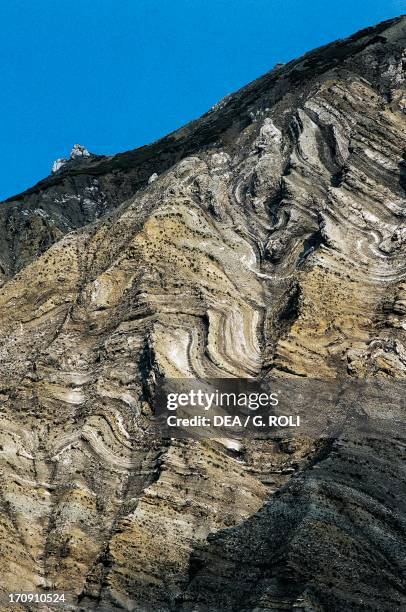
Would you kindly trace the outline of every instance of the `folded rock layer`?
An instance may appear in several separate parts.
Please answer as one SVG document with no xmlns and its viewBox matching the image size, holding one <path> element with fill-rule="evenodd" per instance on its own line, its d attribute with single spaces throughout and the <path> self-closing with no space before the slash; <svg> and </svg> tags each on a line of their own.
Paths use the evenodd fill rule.
<svg viewBox="0 0 406 612">
<path fill-rule="evenodd" d="M 154 431 L 152 393 L 157 376 L 206 378 L 313 377 L 331 381 L 340 378 L 405 378 L 406 285 L 404 264 L 406 251 L 406 95 L 404 82 L 406 19 L 399 17 L 322 48 L 276 69 L 223 100 L 203 117 L 154 144 L 112 157 L 88 156 L 67 162 L 44 181 L 1 206 L 0 260 L 2 279 L 0 302 L 0 456 L 2 475 L 0 487 L 0 584 L 3 598 L 12 591 L 66 591 L 71 610 L 135 610 L 145 612 L 241 610 L 402 610 L 406 608 L 404 439 L 371 435 L 362 445 L 349 434 L 332 441 L 301 439 L 293 448 L 278 441 L 248 440 L 238 450 L 226 440 L 164 440 Z"/>
</svg>

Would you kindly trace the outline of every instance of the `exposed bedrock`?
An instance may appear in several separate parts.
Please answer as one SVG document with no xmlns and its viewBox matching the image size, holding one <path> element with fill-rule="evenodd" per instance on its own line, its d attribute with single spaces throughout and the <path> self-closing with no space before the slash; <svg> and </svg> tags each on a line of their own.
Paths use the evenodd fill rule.
<svg viewBox="0 0 406 612">
<path fill-rule="evenodd" d="M 238 526 L 213 535 L 204 548 L 195 550 L 190 563 L 191 583 L 178 609 L 199 612 L 211 610 L 347 610 L 377 610 L 386 612 L 405 609 L 406 597 L 404 576 L 405 532 L 404 438 L 395 440 L 381 439 L 379 434 L 366 440 L 352 439 L 350 435 L 334 442 L 327 457 L 292 480 L 271 499 L 260 511 Z"/>
<path fill-rule="evenodd" d="M 246 378 L 259 376 L 404 379 L 406 366 L 405 88 L 404 77 L 405 18 L 385 23 L 318 50 L 274 70 L 221 102 L 201 119 L 150 146 L 113 157 L 88 156 L 67 163 L 34 188 L 4 204 L 0 252 L 3 280 L 0 298 L 0 507 L 1 592 L 49 590 L 67 591 L 72 610 L 135 610 L 145 612 L 241 610 L 402 610 L 405 606 L 404 561 L 404 439 L 371 438 L 361 443 L 343 436 L 333 443 L 303 438 L 293 447 L 278 441 L 246 441 L 238 451 L 225 440 L 163 440 L 153 428 L 151 395 L 157 377 Z"/>
</svg>

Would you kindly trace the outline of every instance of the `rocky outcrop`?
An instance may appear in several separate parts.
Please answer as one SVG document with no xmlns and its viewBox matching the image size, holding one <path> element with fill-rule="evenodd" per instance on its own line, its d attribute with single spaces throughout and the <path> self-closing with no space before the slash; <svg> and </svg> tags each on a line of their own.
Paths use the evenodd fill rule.
<svg viewBox="0 0 406 612">
<path fill-rule="evenodd" d="M 92 156 L 87 149 L 83 145 L 75 144 L 72 149 L 70 155 L 70 159 L 62 158 L 58 158 L 53 164 L 52 169 L 52 173 L 56 173 L 64 166 L 69 162 L 76 161 L 79 159 L 88 158 Z"/>
<path fill-rule="evenodd" d="M 331 381 L 339 378 L 403 378 L 406 365 L 404 317 L 405 118 L 403 70 L 406 20 L 389 21 L 279 67 L 226 99 L 199 120 L 150 146 L 113 157 L 80 156 L 27 192 L 4 204 L 1 249 L 3 284 L 0 298 L 1 508 L 2 593 L 48 589 L 67 592 L 71 609 L 163 611 L 176 610 L 403 610 L 405 603 L 402 439 L 359 443 L 348 435 L 333 442 L 305 439 L 290 447 L 279 440 L 246 440 L 238 451 L 223 440 L 162 440 L 154 427 L 152 394 L 157 377 L 316 377 Z"/>
<path fill-rule="evenodd" d="M 378 610 L 383 612 L 404 609 L 406 601 L 404 574 L 405 540 L 404 472 L 402 450 L 406 439 L 384 440 L 376 433 L 367 440 L 352 439 L 351 434 L 346 438 L 334 441 L 326 457 L 293 479 L 256 514 L 238 526 L 213 535 L 209 544 L 194 551 L 191 561 L 191 581 L 178 609 L 198 611 L 265 610 Z"/>
</svg>

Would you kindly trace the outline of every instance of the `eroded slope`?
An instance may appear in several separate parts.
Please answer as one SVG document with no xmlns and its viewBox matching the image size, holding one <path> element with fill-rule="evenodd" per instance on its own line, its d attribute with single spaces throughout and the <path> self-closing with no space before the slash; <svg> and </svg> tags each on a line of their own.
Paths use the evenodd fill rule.
<svg viewBox="0 0 406 612">
<path fill-rule="evenodd" d="M 372 609 L 357 591 L 358 580 L 370 583 L 357 567 L 360 553 L 348 555 L 348 524 L 356 507 L 381 534 L 378 544 L 366 527 L 361 542 L 350 542 L 356 550 L 371 548 L 368 564 L 371 575 L 382 568 L 377 546 L 390 549 L 394 528 L 386 518 L 397 507 L 403 525 L 402 506 L 377 493 L 383 479 L 390 497 L 404 490 L 403 465 L 393 444 L 375 451 L 387 463 L 379 475 L 372 460 L 352 476 L 342 455 L 350 452 L 303 439 L 293 450 L 275 442 L 248 442 L 237 450 L 226 441 L 162 441 L 152 426 L 151 396 L 157 375 L 206 377 L 301 376 L 403 377 L 405 368 L 404 327 L 405 107 L 403 64 L 405 20 L 385 24 L 318 51 L 260 79 L 225 101 L 224 105 L 164 142 L 164 149 L 180 144 L 154 183 L 138 185 L 135 194 L 103 218 L 61 238 L 1 286 L 0 309 L 2 511 L 0 548 L 4 563 L 0 582 L 4 593 L 45 588 L 68 591 L 73 609 L 177 610 L 264 609 Z M 400 550 L 390 558 L 384 593 L 393 609 L 401 609 L 405 599 Z M 335 581 L 320 565 L 336 549 L 338 573 L 347 567 L 342 594 L 326 601 L 324 588 Z M 86 172 L 102 175 L 108 164 L 134 163 L 136 155 L 89 162 Z M 220 576 L 223 595 L 220 609 L 213 594 Z M 360 464 L 360 448 L 351 444 L 351 463 Z M 205 545 L 208 534 L 224 529 L 211 545 Z M 263 567 L 261 554 L 277 559 Z M 153 161 L 140 166 L 147 177 Z M 297 580 L 299 566 L 311 565 Z M 71 181 L 69 173 L 51 181 Z M 307 468 L 321 465 L 317 477 Z M 403 526 L 395 529 L 403 543 Z"/>
</svg>

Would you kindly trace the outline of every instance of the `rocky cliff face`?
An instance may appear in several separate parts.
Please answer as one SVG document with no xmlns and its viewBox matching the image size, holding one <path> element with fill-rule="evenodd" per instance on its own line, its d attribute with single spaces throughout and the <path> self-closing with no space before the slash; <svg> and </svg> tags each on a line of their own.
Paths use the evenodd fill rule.
<svg viewBox="0 0 406 612">
<path fill-rule="evenodd" d="M 0 456 L 2 475 L 0 490 L 1 593 L 47 589 L 67 592 L 72 610 L 206 611 L 229 610 L 401 610 L 406 607 L 404 438 L 384 439 L 377 435 L 360 444 L 349 435 L 333 441 L 303 440 L 292 449 L 276 441 L 248 441 L 238 452 L 223 440 L 163 440 L 152 429 L 151 389 L 157 376 L 239 378 L 270 375 L 323 378 L 403 378 L 406 370 L 405 200 L 406 100 L 404 81 L 406 19 L 400 18 L 364 31 L 279 67 L 227 98 L 200 119 L 148 147 L 111 157 L 81 156 L 62 164 L 49 178 L 1 206 L 0 258 L 3 277 L 0 299 Z"/>
</svg>

